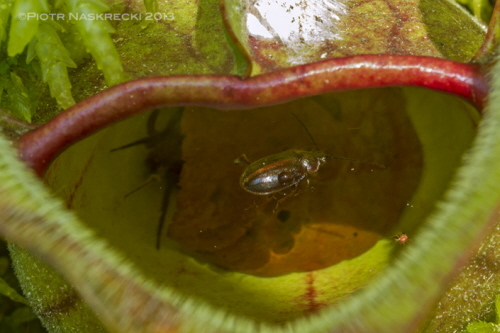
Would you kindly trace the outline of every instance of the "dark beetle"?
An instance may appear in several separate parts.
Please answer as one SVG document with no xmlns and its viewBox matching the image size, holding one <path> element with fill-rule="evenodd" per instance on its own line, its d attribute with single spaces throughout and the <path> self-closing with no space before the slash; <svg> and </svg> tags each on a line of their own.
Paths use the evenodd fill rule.
<svg viewBox="0 0 500 333">
<path fill-rule="evenodd" d="M 272 194 L 293 186 L 297 187 L 299 183 L 309 175 L 317 172 L 322 164 L 325 163 L 328 156 L 324 152 L 316 151 L 311 152 L 292 149 L 260 159 L 250 164 L 245 170 L 240 178 L 240 184 L 243 189 L 253 194 L 262 195 Z"/>
<path fill-rule="evenodd" d="M 328 159 L 333 159 L 342 160 L 374 165 L 383 168 L 385 167 L 377 163 L 355 159 L 331 156 L 324 153 L 319 150 L 311 134 L 302 122 L 293 112 L 292 114 L 305 129 L 315 146 L 317 150 L 313 151 L 308 151 L 291 149 L 280 153 L 265 157 L 249 164 L 247 157 L 243 155 L 234 162 L 238 163 L 245 162 L 250 165 L 244 171 L 240 178 L 240 185 L 247 192 L 258 195 L 267 195 L 276 193 L 295 185 L 294 194 L 300 182 L 318 171 L 321 165 Z"/>
</svg>

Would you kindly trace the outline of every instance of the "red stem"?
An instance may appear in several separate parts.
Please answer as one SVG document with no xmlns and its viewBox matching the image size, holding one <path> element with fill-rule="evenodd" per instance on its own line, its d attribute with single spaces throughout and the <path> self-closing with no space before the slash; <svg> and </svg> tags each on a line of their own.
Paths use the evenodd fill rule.
<svg viewBox="0 0 500 333">
<path fill-rule="evenodd" d="M 381 55 L 362 55 L 335 59 L 299 66 L 244 79 L 234 76 L 208 75 L 176 76 L 145 78 L 127 82 L 113 87 L 82 101 L 54 118 L 48 123 L 22 136 L 18 143 L 21 158 L 29 164 L 38 174 L 42 175 L 49 163 L 68 146 L 98 130 L 106 126 L 135 114 L 159 107 L 190 105 L 206 106 L 224 110 L 253 108 L 286 102 L 301 97 L 342 90 L 394 86 L 418 86 L 455 94 L 466 99 L 481 111 L 488 90 L 488 86 L 479 66 L 430 57 Z"/>
</svg>

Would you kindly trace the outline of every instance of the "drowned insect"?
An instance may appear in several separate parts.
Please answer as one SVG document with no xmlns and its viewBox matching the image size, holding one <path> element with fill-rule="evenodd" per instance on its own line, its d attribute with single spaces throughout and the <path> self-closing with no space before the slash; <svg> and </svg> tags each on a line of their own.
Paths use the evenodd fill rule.
<svg viewBox="0 0 500 333">
<path fill-rule="evenodd" d="M 401 245 L 407 245 L 405 244 L 409 241 L 409 237 L 405 234 L 403 233 L 399 233 L 394 236 L 394 241 Z"/>
<path fill-rule="evenodd" d="M 310 132 L 301 120 L 294 113 L 290 113 L 295 117 L 305 130 L 313 143 L 316 149 L 315 151 L 310 151 L 291 149 L 258 160 L 252 163 L 249 163 L 247 157 L 243 155 L 236 159 L 234 163 L 241 163 L 243 161 L 249 164 L 242 174 L 240 178 L 240 186 L 247 192 L 257 195 L 271 195 L 285 190 L 291 188 L 292 191 L 279 200 L 276 207 L 273 211 L 275 213 L 280 203 L 290 196 L 294 195 L 297 191 L 299 185 L 304 179 L 309 183 L 309 176 L 315 174 L 328 159 L 333 159 L 373 165 L 382 168 L 386 168 L 383 165 L 373 162 L 343 157 L 332 156 L 320 151 Z"/>
<path fill-rule="evenodd" d="M 169 110 L 171 114 L 163 130 L 157 130 L 156 125 L 159 115 L 160 110 L 153 110 L 147 121 L 147 130 L 148 136 L 119 147 L 112 149 L 111 152 L 115 152 L 135 146 L 140 145 L 145 145 L 149 152 L 145 161 L 149 177 L 141 184 L 134 189 L 124 195 L 124 200 L 150 184 L 157 183 L 163 192 L 159 209 L 159 216 L 156 233 L 156 249 L 160 249 L 161 238 L 169 204 L 172 193 L 175 193 L 182 166 L 181 150 L 182 136 L 180 133 L 180 121 L 182 116 L 183 108 L 173 108 Z"/>
</svg>

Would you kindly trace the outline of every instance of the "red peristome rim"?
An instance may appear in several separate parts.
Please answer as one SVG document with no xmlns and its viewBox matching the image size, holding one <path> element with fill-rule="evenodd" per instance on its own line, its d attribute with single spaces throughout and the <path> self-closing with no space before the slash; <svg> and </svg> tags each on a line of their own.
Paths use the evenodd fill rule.
<svg viewBox="0 0 500 333">
<path fill-rule="evenodd" d="M 21 158 L 41 176 L 52 160 L 69 146 L 106 126 L 136 114 L 160 107 L 195 105 L 225 110 L 248 109 L 282 103 L 298 98 L 329 92 L 357 89 L 393 86 L 418 86 L 454 94 L 464 98 L 481 111 L 488 91 L 488 85 L 479 65 L 461 63 L 433 57 L 381 55 L 361 55 L 334 59 L 289 68 L 248 78 L 224 75 L 193 75 L 144 78 L 127 82 L 110 88 L 82 101 L 55 117 L 48 123 L 23 135 L 18 142 L 18 146 Z"/>
</svg>

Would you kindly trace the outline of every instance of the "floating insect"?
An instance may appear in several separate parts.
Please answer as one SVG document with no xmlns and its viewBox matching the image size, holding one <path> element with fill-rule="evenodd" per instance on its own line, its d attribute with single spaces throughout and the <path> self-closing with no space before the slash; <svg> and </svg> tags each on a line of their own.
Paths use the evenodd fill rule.
<svg viewBox="0 0 500 333">
<path fill-rule="evenodd" d="M 403 233 L 399 233 L 394 236 L 394 241 L 401 245 L 407 245 L 405 244 L 409 241 L 409 237 L 405 234 Z"/>
<path fill-rule="evenodd" d="M 301 181 L 305 179 L 309 182 L 308 176 L 317 172 L 322 164 L 326 163 L 327 159 L 334 159 L 368 164 L 383 168 L 383 165 L 373 162 L 343 157 L 332 156 L 320 151 L 316 143 L 308 129 L 294 113 L 292 114 L 304 128 L 317 150 L 310 151 L 291 149 L 286 151 L 262 158 L 250 164 L 245 155 L 240 156 L 234 163 L 241 163 L 244 161 L 249 164 L 240 177 L 240 184 L 243 189 L 248 192 L 257 195 L 267 195 L 274 194 L 293 187 L 292 192 L 288 195 L 278 201 L 278 204 L 274 210 L 276 211 L 279 204 L 289 196 L 295 194 Z"/>
</svg>

